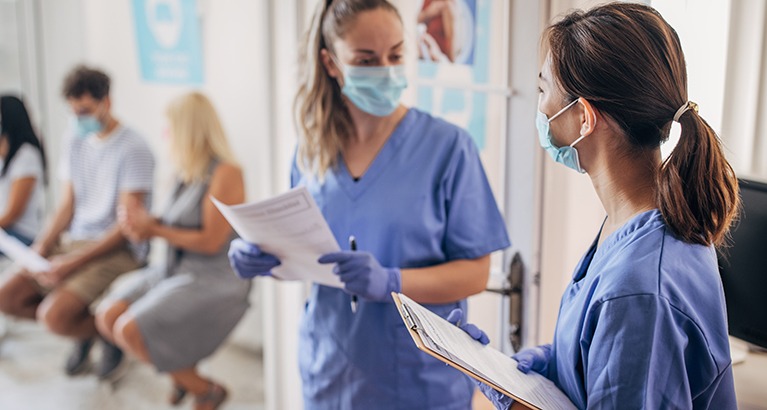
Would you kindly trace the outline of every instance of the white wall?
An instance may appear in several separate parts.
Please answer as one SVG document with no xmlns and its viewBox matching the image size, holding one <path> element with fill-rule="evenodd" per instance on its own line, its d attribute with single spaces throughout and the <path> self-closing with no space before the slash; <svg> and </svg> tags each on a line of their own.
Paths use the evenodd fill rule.
<svg viewBox="0 0 767 410">
<path fill-rule="evenodd" d="M 43 90 L 42 96 L 40 124 L 46 144 L 50 174 L 50 194 L 49 202 L 54 203 L 58 195 L 59 186 L 55 171 L 57 169 L 61 147 L 61 136 L 69 121 L 69 111 L 61 95 L 61 85 L 64 77 L 73 66 L 82 61 L 85 55 L 82 4 L 82 0 L 39 0 L 39 24 L 41 35 L 40 47 L 41 61 L 39 79 Z"/>
<path fill-rule="evenodd" d="M 698 0 L 694 2 L 673 0 L 653 0 L 652 4 L 677 32 L 685 55 L 688 75 L 688 98 L 698 103 L 700 113 L 717 133 L 721 135 L 725 108 L 725 80 L 727 75 L 730 11 L 730 0 Z M 675 147 L 679 137 L 679 128 L 677 124 L 673 124 L 671 135 L 668 142 L 661 148 L 666 157 Z"/>
<path fill-rule="evenodd" d="M 543 193 L 541 239 L 541 263 L 538 343 L 549 343 L 553 340 L 554 328 L 558 314 L 560 298 L 580 258 L 594 239 L 605 216 L 604 210 L 595 193 L 588 176 L 579 174 L 556 163 L 546 156 L 544 163 Z M 602 2 L 597 0 L 554 0 L 549 13 L 553 17 L 550 22 L 573 8 L 586 9 Z"/>
</svg>

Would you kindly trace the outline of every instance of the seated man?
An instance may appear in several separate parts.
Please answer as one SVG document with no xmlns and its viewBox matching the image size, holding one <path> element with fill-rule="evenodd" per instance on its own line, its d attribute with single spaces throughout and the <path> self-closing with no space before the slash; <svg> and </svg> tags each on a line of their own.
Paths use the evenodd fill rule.
<svg viewBox="0 0 767 410">
<path fill-rule="evenodd" d="M 33 249 L 50 260 L 51 268 L 48 272 L 21 271 L 14 274 L 0 287 L 0 311 L 20 318 L 39 319 L 51 332 L 76 339 L 76 347 L 66 363 L 66 374 L 73 375 L 87 370 L 89 353 L 97 334 L 90 306 L 109 286 L 117 276 L 142 266 L 148 250 L 147 242 L 129 246 L 116 222 L 118 206 L 137 200 L 149 207 L 153 182 L 154 158 L 144 139 L 131 129 L 121 124 L 110 114 L 109 77 L 100 71 L 81 66 L 74 69 L 65 80 L 63 93 L 76 118 L 72 128 L 65 137 L 68 143 L 60 161 L 61 197 L 54 217 L 32 245 Z M 105 345 L 103 363 L 97 370 L 100 377 L 106 377 L 114 368 L 110 355 L 118 354 L 112 346 Z M 62 240 L 62 234 L 68 226 L 69 230 L 66 240 Z"/>
</svg>

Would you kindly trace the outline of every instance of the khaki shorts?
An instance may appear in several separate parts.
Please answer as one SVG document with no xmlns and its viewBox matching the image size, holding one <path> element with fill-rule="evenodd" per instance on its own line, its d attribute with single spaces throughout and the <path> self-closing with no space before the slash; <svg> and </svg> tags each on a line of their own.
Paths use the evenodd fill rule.
<svg viewBox="0 0 767 410">
<path fill-rule="evenodd" d="M 66 278 L 54 289 L 64 289 L 74 294 L 81 299 L 84 303 L 89 304 L 97 300 L 116 278 L 122 274 L 140 268 L 141 264 L 137 262 L 128 247 L 124 245 L 87 263 Z M 89 241 L 70 241 L 57 246 L 49 256 L 66 254 L 88 246 L 95 242 Z M 52 289 L 47 289 L 46 293 Z"/>
</svg>

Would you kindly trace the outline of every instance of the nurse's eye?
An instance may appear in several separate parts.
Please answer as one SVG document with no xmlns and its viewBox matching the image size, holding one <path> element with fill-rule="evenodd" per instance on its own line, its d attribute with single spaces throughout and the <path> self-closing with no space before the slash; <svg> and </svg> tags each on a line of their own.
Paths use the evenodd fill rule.
<svg viewBox="0 0 767 410">
<path fill-rule="evenodd" d="M 390 56 L 390 62 L 394 63 L 396 64 L 401 62 L 403 58 L 403 56 L 398 54 L 399 55 L 394 55 Z"/>
<path fill-rule="evenodd" d="M 356 61 L 356 65 L 365 66 L 377 65 L 377 59 L 373 58 L 361 58 Z"/>
<path fill-rule="evenodd" d="M 538 93 L 541 94 L 543 93 L 543 91 L 541 87 L 539 87 L 541 86 L 537 87 Z"/>
</svg>

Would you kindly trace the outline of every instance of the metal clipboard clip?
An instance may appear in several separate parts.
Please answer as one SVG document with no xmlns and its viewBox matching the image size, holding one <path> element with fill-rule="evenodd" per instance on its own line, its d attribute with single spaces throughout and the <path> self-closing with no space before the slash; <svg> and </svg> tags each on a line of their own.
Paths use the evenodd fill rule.
<svg viewBox="0 0 767 410">
<path fill-rule="evenodd" d="M 403 313 L 403 315 L 407 323 L 408 327 L 412 330 L 418 330 L 419 328 L 418 324 L 416 322 L 412 313 L 407 305 L 408 304 L 402 303 Z"/>
</svg>

